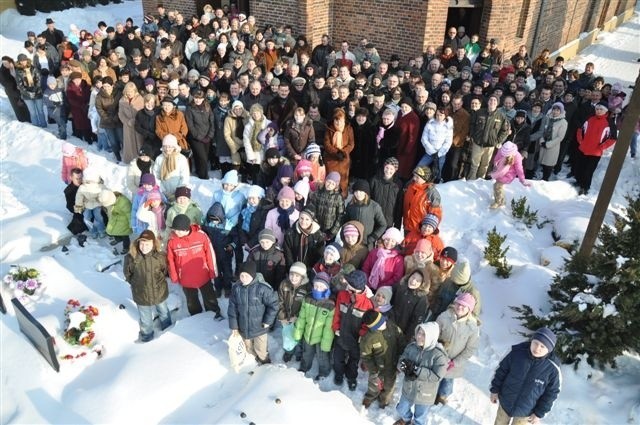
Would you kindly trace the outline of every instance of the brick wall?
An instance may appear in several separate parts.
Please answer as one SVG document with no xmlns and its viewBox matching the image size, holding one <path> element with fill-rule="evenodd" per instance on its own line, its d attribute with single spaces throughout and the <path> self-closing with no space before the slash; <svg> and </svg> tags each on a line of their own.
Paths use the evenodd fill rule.
<svg viewBox="0 0 640 425">
<path fill-rule="evenodd" d="M 157 15 L 157 7 L 158 3 L 162 3 L 167 11 L 174 9 L 180 11 L 183 15 L 185 19 L 185 22 L 187 22 L 193 14 L 196 14 L 196 0 L 142 0 L 144 14 L 149 14 Z"/>
<path fill-rule="evenodd" d="M 300 34 L 303 27 L 300 17 L 299 12 L 300 7 L 299 3 L 306 3 L 307 1 L 303 0 L 299 1 L 293 0 L 255 0 L 250 2 L 250 13 L 255 16 L 259 27 L 264 27 L 264 24 L 281 25 L 279 24 L 291 25 L 294 36 Z"/>
</svg>

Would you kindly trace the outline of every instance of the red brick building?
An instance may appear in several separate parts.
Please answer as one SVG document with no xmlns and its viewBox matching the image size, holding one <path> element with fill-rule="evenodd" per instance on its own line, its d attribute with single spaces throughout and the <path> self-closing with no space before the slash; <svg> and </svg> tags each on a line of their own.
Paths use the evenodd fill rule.
<svg viewBox="0 0 640 425">
<path fill-rule="evenodd" d="M 441 46 L 447 27 L 465 25 L 468 34 L 479 33 L 482 45 L 490 38 L 500 38 L 500 46 L 509 56 L 522 44 L 526 45 L 531 55 L 535 56 L 544 48 L 549 48 L 552 52 L 579 38 L 580 34 L 604 27 L 618 16 L 621 23 L 623 15 L 628 17 L 635 6 L 635 0 L 355 0 L 240 0 L 235 2 L 241 11 L 254 15 L 261 27 L 264 23 L 292 25 L 294 34 L 305 34 L 312 45 L 320 44 L 321 34 L 329 34 L 336 44 L 345 39 L 353 45 L 364 37 L 375 44 L 383 59 L 387 59 L 391 53 L 397 53 L 405 60 L 411 56 L 424 51 L 428 45 Z M 143 0 L 144 13 L 154 13 L 157 3 L 161 2 L 168 8 L 174 8 L 188 15 L 201 12 L 204 4 L 210 4 L 214 7 L 229 4 L 229 0 Z"/>
</svg>

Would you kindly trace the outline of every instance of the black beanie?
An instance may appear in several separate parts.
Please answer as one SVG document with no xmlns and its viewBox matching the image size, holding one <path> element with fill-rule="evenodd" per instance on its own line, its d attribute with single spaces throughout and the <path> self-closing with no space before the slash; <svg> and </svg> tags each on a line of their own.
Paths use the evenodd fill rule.
<svg viewBox="0 0 640 425">
<path fill-rule="evenodd" d="M 365 180 L 361 179 L 355 181 L 352 188 L 353 192 L 357 191 L 361 191 L 367 193 L 365 194 L 370 195 L 370 187 L 369 183 Z"/>
<path fill-rule="evenodd" d="M 257 271 L 257 267 L 256 263 L 252 261 L 248 261 L 248 262 L 243 263 L 240 268 L 240 272 L 249 274 L 252 278 L 255 278 Z"/>
</svg>

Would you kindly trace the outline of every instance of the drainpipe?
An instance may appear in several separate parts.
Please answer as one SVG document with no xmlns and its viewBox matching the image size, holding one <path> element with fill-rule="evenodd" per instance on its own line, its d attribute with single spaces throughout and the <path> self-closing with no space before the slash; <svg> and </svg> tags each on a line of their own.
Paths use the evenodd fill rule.
<svg viewBox="0 0 640 425">
<path fill-rule="evenodd" d="M 532 44 L 532 49 L 531 49 L 533 56 L 535 56 L 540 52 L 535 52 L 534 53 L 533 48 L 538 45 L 538 40 L 539 32 L 541 24 L 541 20 L 545 6 L 546 2 L 546 0 L 541 0 L 540 7 L 536 23 Z"/>
</svg>

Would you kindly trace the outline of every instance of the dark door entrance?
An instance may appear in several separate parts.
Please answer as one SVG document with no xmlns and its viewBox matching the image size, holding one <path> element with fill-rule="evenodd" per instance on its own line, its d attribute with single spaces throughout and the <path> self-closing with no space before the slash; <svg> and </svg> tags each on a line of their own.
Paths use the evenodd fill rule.
<svg viewBox="0 0 640 425">
<path fill-rule="evenodd" d="M 221 8 L 225 6 L 229 7 L 232 4 L 236 4 L 240 12 L 245 13 L 248 17 L 249 13 L 249 0 L 196 0 L 196 6 L 198 15 L 201 15 L 203 13 L 203 9 L 206 4 L 210 4 L 214 9 Z"/>
<path fill-rule="evenodd" d="M 471 34 L 480 33 L 483 1 L 481 0 L 450 0 L 450 6 L 448 10 L 446 28 L 464 26 L 467 34 L 470 38 Z"/>
</svg>

